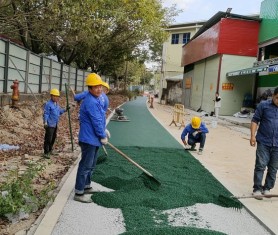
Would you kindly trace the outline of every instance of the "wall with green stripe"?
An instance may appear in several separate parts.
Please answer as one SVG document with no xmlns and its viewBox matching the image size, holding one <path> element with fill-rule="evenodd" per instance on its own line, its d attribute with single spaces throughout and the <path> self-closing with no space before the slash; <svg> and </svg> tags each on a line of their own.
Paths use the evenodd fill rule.
<svg viewBox="0 0 278 235">
<path fill-rule="evenodd" d="M 261 87 L 274 87 L 278 86 L 278 74 L 270 74 L 272 75 L 259 76 L 258 83 L 258 88 Z"/>
<path fill-rule="evenodd" d="M 259 38 L 259 43 L 261 43 L 274 38 L 277 38 L 278 34 L 278 0 L 264 0 L 261 4 L 260 17 L 262 20 L 260 27 Z"/>
</svg>

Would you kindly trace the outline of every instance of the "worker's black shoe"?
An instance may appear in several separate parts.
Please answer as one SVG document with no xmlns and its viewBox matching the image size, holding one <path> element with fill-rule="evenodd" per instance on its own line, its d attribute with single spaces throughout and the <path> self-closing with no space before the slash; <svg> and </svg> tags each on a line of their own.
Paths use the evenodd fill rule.
<svg viewBox="0 0 278 235">
<path fill-rule="evenodd" d="M 48 154 L 44 153 L 42 156 L 43 158 L 50 159 L 50 153 L 46 153 Z"/>
<path fill-rule="evenodd" d="M 196 148 L 196 144 L 192 144 L 194 145 L 191 145 L 190 151 L 196 151 L 195 146 Z"/>
</svg>

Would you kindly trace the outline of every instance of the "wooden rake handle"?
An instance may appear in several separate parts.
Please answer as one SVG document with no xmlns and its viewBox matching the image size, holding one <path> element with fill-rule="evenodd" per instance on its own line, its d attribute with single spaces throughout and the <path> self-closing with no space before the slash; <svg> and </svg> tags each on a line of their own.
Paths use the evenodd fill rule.
<svg viewBox="0 0 278 235">
<path fill-rule="evenodd" d="M 106 156 L 108 156 L 107 150 L 106 149 L 104 145 L 102 146 Z"/>
<path fill-rule="evenodd" d="M 73 90 L 71 86 L 69 86 L 70 89 L 74 96 L 76 95 L 74 90 Z"/>
<path fill-rule="evenodd" d="M 110 143 L 108 142 L 107 144 L 118 153 L 125 158 L 130 162 L 141 170 L 148 175 L 153 178 L 153 175 L 146 170 L 144 168 L 134 161 L 129 157 L 117 148 Z"/>
<path fill-rule="evenodd" d="M 267 198 L 278 197 L 278 194 L 270 194 L 266 195 L 249 195 L 235 196 L 231 196 L 231 198 L 239 199 L 258 198 Z"/>
</svg>

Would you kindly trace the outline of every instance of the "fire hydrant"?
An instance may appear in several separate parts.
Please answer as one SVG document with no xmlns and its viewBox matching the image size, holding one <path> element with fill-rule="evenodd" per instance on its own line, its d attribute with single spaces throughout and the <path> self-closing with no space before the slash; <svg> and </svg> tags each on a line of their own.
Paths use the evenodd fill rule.
<svg viewBox="0 0 278 235">
<path fill-rule="evenodd" d="M 13 89 L 12 96 L 11 101 L 12 99 L 12 106 L 10 107 L 17 108 L 17 102 L 19 99 L 19 84 L 18 80 L 14 80 L 16 81 L 13 81 L 13 85 L 10 86 L 11 89 Z"/>
</svg>

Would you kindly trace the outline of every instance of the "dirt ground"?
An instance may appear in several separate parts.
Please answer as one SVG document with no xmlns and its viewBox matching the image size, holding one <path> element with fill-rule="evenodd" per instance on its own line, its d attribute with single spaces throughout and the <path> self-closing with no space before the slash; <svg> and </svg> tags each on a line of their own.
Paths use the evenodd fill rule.
<svg viewBox="0 0 278 235">
<path fill-rule="evenodd" d="M 5 144 L 20 147 L 16 150 L 0 150 L 0 185 L 5 183 L 10 171 L 17 170 L 19 175 L 27 169 L 30 162 L 39 162 L 43 161 L 47 162 L 46 166 L 43 172 L 35 179 L 33 183 L 38 195 L 40 186 L 48 184 L 50 181 L 55 182 L 55 188 L 57 188 L 61 180 L 71 166 L 76 160 L 79 154 L 78 139 L 79 124 L 78 119 L 79 106 L 73 100 L 73 96 L 69 97 L 70 107 L 70 115 L 73 140 L 73 152 L 71 141 L 68 114 L 66 113 L 61 116 L 59 124 L 57 138 L 54 147 L 55 154 L 49 160 L 42 158 L 43 150 L 44 131 L 42 118 L 43 114 L 43 105 L 49 98 L 49 94 L 44 94 L 39 98 L 39 102 L 35 101 L 29 102 L 18 102 L 18 108 L 12 108 L 7 105 L 0 108 L 0 146 Z M 27 229 L 32 225 L 41 213 L 44 208 L 39 208 L 38 210 L 30 214 L 22 220 L 15 222 L 11 222 L 6 218 L 0 218 L 0 234 L 6 235 L 14 234 L 20 230 Z M 110 109 L 113 110 L 127 100 L 127 97 L 115 94 L 109 94 L 110 105 Z M 61 107 L 66 107 L 66 98 L 62 93 L 59 103 Z"/>
</svg>

